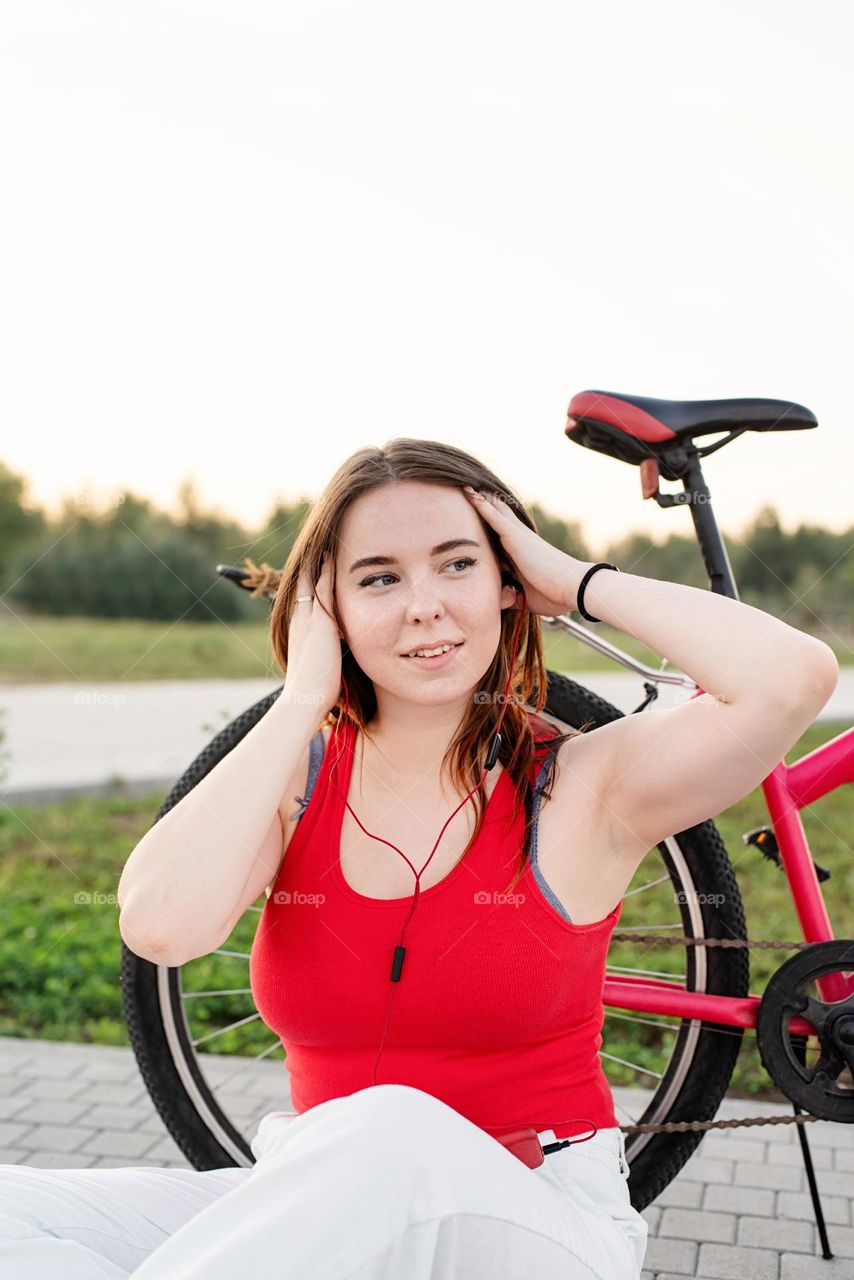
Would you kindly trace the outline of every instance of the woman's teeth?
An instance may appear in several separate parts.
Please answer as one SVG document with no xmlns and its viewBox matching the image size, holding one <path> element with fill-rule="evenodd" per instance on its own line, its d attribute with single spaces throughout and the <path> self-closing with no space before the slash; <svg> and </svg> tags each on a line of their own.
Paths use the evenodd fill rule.
<svg viewBox="0 0 854 1280">
<path fill-rule="evenodd" d="M 413 661 L 419 662 L 423 665 L 437 668 L 446 665 L 446 660 L 450 660 L 451 655 L 461 646 L 462 642 L 460 644 L 445 646 L 424 651 L 417 651 L 402 655 Z"/>
</svg>

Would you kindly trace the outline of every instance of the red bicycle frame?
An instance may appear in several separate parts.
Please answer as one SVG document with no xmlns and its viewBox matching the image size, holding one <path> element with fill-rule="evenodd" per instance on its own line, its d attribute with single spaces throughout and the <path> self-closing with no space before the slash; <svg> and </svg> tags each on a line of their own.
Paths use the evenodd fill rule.
<svg viewBox="0 0 854 1280">
<path fill-rule="evenodd" d="M 799 812 L 843 784 L 854 782 L 854 726 L 790 765 L 781 760 L 761 784 L 804 940 L 810 943 L 830 941 L 834 935 Z M 760 995 L 737 998 L 690 992 L 677 981 L 626 976 L 606 977 L 603 995 L 604 1005 L 639 1012 L 663 1014 L 745 1028 L 756 1027 Z M 738 600 L 738 594 L 726 550 L 712 510 L 711 497 L 702 472 L 699 449 L 687 447 L 679 459 L 679 474 L 685 488 L 684 501 L 689 507 L 712 590 Z M 684 682 L 687 678 L 655 672 L 567 618 L 558 622 L 594 647 L 653 680 Z M 639 464 L 643 499 L 653 498 L 663 507 L 683 502 L 683 495 L 661 494 L 658 487 L 659 470 L 656 456 L 648 456 Z M 847 978 L 841 973 L 830 973 L 815 981 L 823 1001 L 843 1000 L 854 988 L 854 971 Z M 793 1017 L 788 1027 L 791 1035 L 812 1035 L 816 1031 L 806 1019 Z M 725 440 L 704 451 L 717 449 Z M 704 692 L 698 687 L 693 697 Z"/>
<path fill-rule="evenodd" d="M 842 785 L 854 782 L 854 730 L 853 726 L 792 764 L 778 763 L 761 785 L 805 942 L 832 941 L 833 931 L 800 816 L 800 810 Z M 605 978 L 603 1004 L 628 1010 L 704 1020 L 734 1027 L 755 1028 L 761 996 L 738 998 L 689 992 L 677 981 L 629 977 Z M 854 988 L 854 973 L 847 979 L 837 972 L 816 981 L 824 1001 L 844 999 Z M 815 1035 L 815 1029 L 804 1018 L 792 1017 L 788 1030 L 793 1035 Z"/>
</svg>

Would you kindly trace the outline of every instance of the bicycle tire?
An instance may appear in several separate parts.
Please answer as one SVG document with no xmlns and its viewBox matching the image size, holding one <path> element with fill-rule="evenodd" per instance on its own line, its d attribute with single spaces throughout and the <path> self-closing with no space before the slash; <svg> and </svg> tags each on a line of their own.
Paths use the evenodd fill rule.
<svg viewBox="0 0 854 1280">
<path fill-rule="evenodd" d="M 122 940 L 121 978 L 124 1008 L 132 1047 L 149 1095 L 169 1132 L 192 1165 L 199 1170 L 252 1164 L 254 1160 L 247 1138 L 221 1107 L 202 1070 L 201 1056 L 194 1048 L 181 999 L 181 969 L 157 965 L 135 955 Z M 686 897 L 680 908 L 684 933 L 689 936 L 746 938 L 743 906 L 732 867 L 715 825 L 709 820 L 667 839 L 658 846 L 674 887 Z M 668 1066 L 638 1123 L 712 1119 L 728 1087 L 741 1044 L 742 1029 L 682 1019 Z M 671 1134 L 630 1134 L 625 1141 L 630 1168 L 629 1189 L 633 1206 L 641 1210 L 661 1193 L 701 1142 L 703 1132 L 690 1131 Z M 733 997 L 748 995 L 749 969 L 746 949 L 686 947 L 686 960 L 689 989 Z M 159 809 L 155 822 L 189 792 L 266 713 L 282 691 L 277 688 L 222 728 L 185 771 Z M 624 713 L 568 677 L 548 670 L 545 714 L 573 729 L 591 720 L 594 728 L 618 718 Z M 711 909 L 711 900 L 723 894 L 722 904 Z"/>
</svg>

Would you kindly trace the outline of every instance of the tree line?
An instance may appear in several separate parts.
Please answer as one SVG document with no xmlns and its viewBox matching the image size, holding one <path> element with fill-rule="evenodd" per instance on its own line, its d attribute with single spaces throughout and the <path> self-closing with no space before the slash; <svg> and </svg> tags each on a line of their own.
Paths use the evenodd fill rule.
<svg viewBox="0 0 854 1280">
<path fill-rule="evenodd" d="M 216 574 L 217 562 L 241 566 L 245 558 L 282 567 L 313 500 L 307 497 L 290 504 L 275 503 L 259 529 L 252 529 L 231 518 L 201 509 L 192 481 L 181 486 L 176 514 L 160 511 L 148 500 L 125 490 L 100 511 L 82 498 L 67 497 L 55 518 L 27 499 L 27 481 L 0 462 L 0 593 L 14 610 L 32 614 L 203 621 L 259 621 L 258 602 Z M 839 534 L 809 523 L 784 532 L 774 505 L 764 505 L 744 529 L 722 531 L 741 599 L 807 631 L 821 635 L 831 629 L 841 636 L 851 634 L 851 604 L 854 599 L 854 524 Z M 555 546 L 580 559 L 613 561 L 627 572 L 709 588 L 699 548 L 695 538 L 674 532 L 660 542 L 637 530 L 598 548 L 590 546 L 578 521 L 565 520 L 533 503 L 528 506 L 541 535 Z"/>
</svg>

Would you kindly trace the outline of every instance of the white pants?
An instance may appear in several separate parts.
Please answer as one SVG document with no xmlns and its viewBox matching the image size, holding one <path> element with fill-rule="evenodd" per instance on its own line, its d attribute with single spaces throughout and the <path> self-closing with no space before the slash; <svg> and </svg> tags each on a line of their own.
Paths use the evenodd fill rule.
<svg viewBox="0 0 854 1280">
<path fill-rule="evenodd" d="M 242 1274 L 261 1280 L 311 1276 L 313 1280 L 527 1280 L 638 1280 L 646 1250 L 647 1222 L 630 1204 L 623 1137 L 618 1127 L 600 1130 L 593 1138 L 551 1154 L 534 1171 L 454 1109 L 420 1089 L 394 1084 L 373 1086 L 319 1105 L 304 1113 L 266 1113 L 251 1144 L 255 1165 L 207 1171 L 146 1167 L 52 1170 L 0 1164 L 0 1274 L 22 1280 L 209 1280 L 230 1280 Z"/>
</svg>

